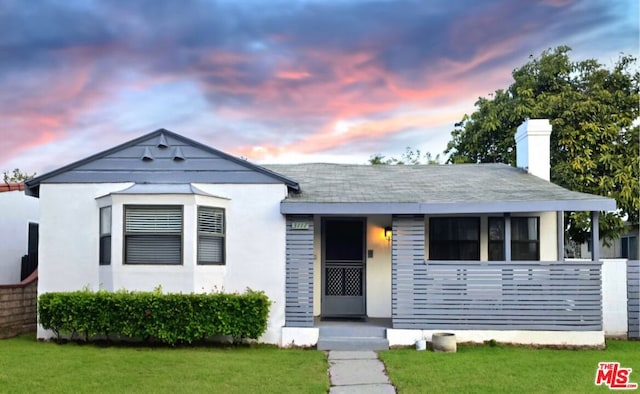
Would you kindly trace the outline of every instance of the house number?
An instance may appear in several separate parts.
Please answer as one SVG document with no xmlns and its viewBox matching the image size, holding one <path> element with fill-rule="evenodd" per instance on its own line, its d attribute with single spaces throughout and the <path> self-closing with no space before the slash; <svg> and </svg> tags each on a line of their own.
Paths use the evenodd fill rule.
<svg viewBox="0 0 640 394">
<path fill-rule="evenodd" d="M 305 222 L 292 222 L 292 230 L 308 230 L 309 228 L 309 223 Z"/>
</svg>

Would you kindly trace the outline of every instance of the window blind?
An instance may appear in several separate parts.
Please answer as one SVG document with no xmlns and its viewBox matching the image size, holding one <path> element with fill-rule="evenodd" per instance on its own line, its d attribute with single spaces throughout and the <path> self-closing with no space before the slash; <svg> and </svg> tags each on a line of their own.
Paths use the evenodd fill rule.
<svg viewBox="0 0 640 394">
<path fill-rule="evenodd" d="M 208 207 L 198 207 L 198 264 L 224 264 L 224 209 Z"/>
<path fill-rule="evenodd" d="M 182 264 L 182 226 L 183 218 L 181 206 L 126 206 L 125 211 L 125 263 L 130 264 Z"/>
</svg>

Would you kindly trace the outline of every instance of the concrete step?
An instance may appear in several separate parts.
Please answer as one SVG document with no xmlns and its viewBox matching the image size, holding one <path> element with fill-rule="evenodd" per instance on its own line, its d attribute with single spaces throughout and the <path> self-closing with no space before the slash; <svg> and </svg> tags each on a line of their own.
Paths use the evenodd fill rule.
<svg viewBox="0 0 640 394">
<path fill-rule="evenodd" d="M 357 325 L 349 326 L 341 326 L 338 325 L 334 326 L 321 326 L 319 329 L 319 337 L 363 337 L 386 338 L 386 327 L 378 326 Z"/>
<path fill-rule="evenodd" d="M 338 350 L 361 351 L 389 350 L 389 343 L 386 338 L 372 337 L 326 337 L 320 336 L 317 345 L 317 350 Z"/>
</svg>

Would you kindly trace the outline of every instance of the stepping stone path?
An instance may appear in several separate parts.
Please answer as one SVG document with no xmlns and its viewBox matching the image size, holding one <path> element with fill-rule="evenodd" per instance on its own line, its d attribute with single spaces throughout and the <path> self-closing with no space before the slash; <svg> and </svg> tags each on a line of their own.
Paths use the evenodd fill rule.
<svg viewBox="0 0 640 394">
<path fill-rule="evenodd" d="M 376 352 L 372 351 L 329 351 L 328 359 L 329 363 L 329 371 L 331 386 L 329 394 L 350 394 L 355 393 L 378 394 L 396 394 L 395 389 L 386 375 L 383 363 L 378 358 Z"/>
</svg>

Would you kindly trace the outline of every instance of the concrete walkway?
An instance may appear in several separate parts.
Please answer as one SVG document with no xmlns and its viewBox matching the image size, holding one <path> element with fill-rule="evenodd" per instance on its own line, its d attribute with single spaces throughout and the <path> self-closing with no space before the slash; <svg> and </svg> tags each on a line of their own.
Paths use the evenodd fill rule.
<svg viewBox="0 0 640 394">
<path fill-rule="evenodd" d="M 329 394 L 350 394 L 354 393 L 379 394 L 396 394 L 395 388 L 390 383 L 388 378 L 385 373 L 384 366 L 374 351 L 329 351 L 328 359 L 329 363 L 329 371 L 331 386 Z"/>
</svg>

